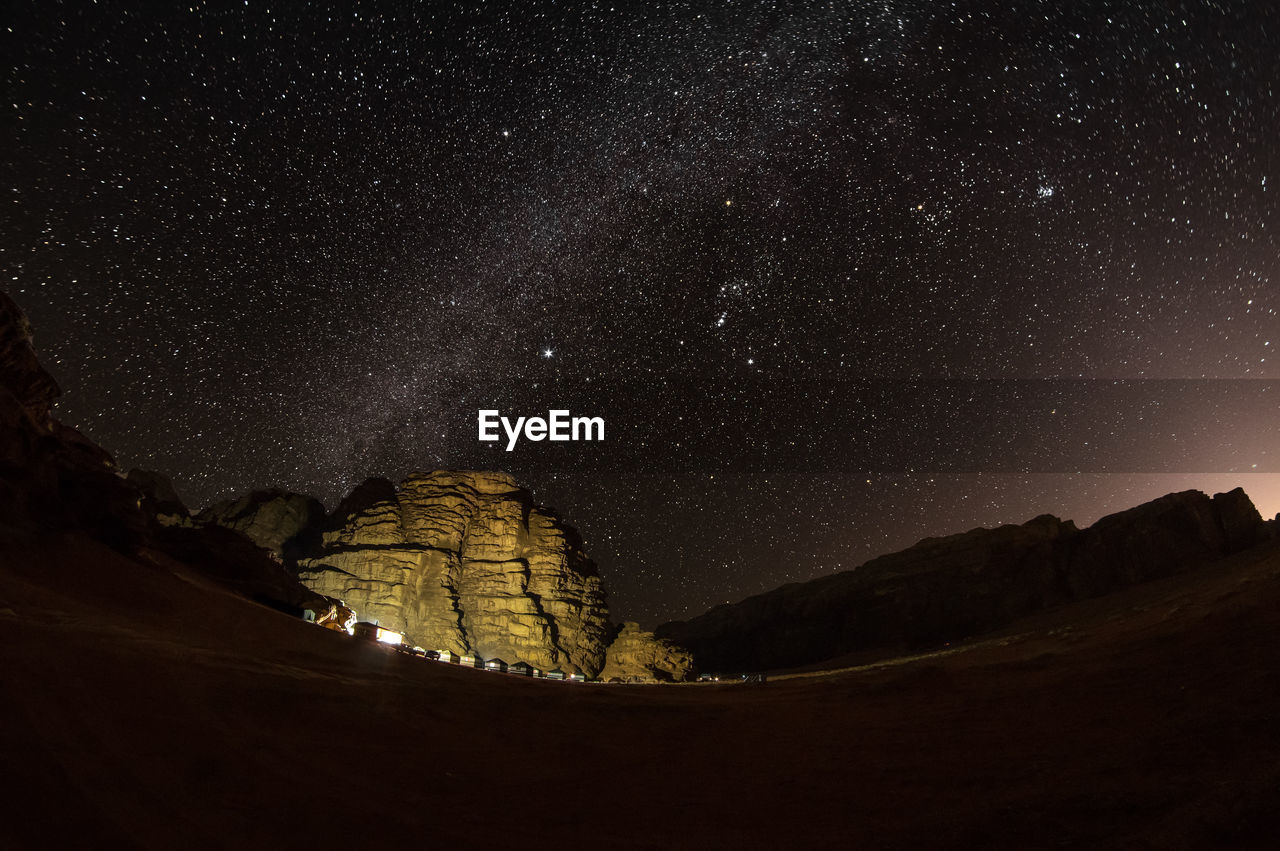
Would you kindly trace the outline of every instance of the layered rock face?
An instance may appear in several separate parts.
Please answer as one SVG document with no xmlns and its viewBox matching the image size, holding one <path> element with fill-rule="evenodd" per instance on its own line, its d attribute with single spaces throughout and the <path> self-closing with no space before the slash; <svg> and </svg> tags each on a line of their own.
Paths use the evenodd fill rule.
<svg viewBox="0 0 1280 851">
<path fill-rule="evenodd" d="M 604 652 L 610 629 L 602 584 L 576 533 L 552 513 L 533 504 L 531 494 L 504 473 L 438 471 L 412 475 L 396 489 L 384 480 L 370 480 L 351 494 L 330 519 L 319 555 L 299 560 L 300 577 L 313 591 L 345 601 L 360 617 L 403 632 L 422 647 L 528 663 L 543 669 L 559 668 L 593 677 L 604 667 Z"/>
<path fill-rule="evenodd" d="M 656 681 L 679 682 L 691 679 L 693 672 L 693 659 L 691 654 L 667 641 L 657 638 L 653 633 L 641 630 L 638 624 L 628 621 L 620 629 L 607 650 L 605 665 L 599 676 L 605 682 L 652 682 Z"/>
<path fill-rule="evenodd" d="M 319 501 L 309 496 L 276 489 L 256 491 L 242 498 L 216 503 L 201 511 L 197 517 L 200 522 L 211 523 L 239 532 L 277 557 L 290 560 L 300 557 L 318 541 L 319 529 L 325 518 L 324 508 Z"/>
<path fill-rule="evenodd" d="M 696 618 L 662 625 L 655 633 L 690 649 L 702 670 L 740 671 L 806 665 L 861 650 L 894 651 L 927 647 L 997 629 L 1024 615 L 1057 604 L 1103 595 L 1135 584 L 1197 568 L 1268 538 L 1272 532 L 1241 489 L 1210 498 L 1199 491 L 1178 492 L 1100 520 L 1084 531 L 1047 514 L 1024 524 L 977 530 L 944 538 L 927 539 L 904 551 L 877 558 L 854 570 L 780 588 L 735 604 L 719 606 Z"/>
</svg>

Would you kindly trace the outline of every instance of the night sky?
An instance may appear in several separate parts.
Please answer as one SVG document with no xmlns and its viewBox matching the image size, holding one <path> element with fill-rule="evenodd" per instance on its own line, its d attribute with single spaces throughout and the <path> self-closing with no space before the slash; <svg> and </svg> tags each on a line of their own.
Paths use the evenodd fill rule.
<svg viewBox="0 0 1280 851">
<path fill-rule="evenodd" d="M 41 357 L 65 390 L 56 414 L 132 465 L 168 473 L 192 508 L 267 485 L 313 493 L 330 507 L 361 479 L 441 467 L 506 468 L 582 530 L 610 588 L 614 614 L 650 624 L 839 569 L 929 536 L 1052 513 L 1084 522 L 1175 489 L 1245 487 L 1268 516 L 1280 510 L 1280 9 L 1264 2 L 433 3 L 138 3 L 38 1 L 5 4 L 3 286 L 31 316 Z M 606 418 L 605 443 L 523 444 L 511 453 L 476 440 L 476 409 L 532 416 L 560 407 Z"/>
</svg>

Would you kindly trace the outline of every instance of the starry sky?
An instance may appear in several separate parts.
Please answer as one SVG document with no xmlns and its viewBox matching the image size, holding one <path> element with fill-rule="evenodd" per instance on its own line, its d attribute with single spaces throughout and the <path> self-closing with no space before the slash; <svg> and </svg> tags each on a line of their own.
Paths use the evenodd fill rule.
<svg viewBox="0 0 1280 851">
<path fill-rule="evenodd" d="M 1176 489 L 1245 487 L 1268 517 L 1280 510 L 1280 100 L 1280 8 L 1261 2 L 789 2 L 153 3 L 17 1 L 3 11 L 5 173 L 0 263 L 5 288 L 31 316 L 43 360 L 65 390 L 56 414 L 132 465 L 168 473 L 192 508 L 268 485 L 312 493 L 330 506 L 362 479 L 446 466 L 509 470 L 582 530 L 610 590 L 614 615 L 651 624 L 846 567 L 926 537 L 1053 512 L 1081 523 Z M 604 443 L 521 444 L 513 453 L 475 439 L 478 408 L 532 416 L 558 407 L 606 419 Z"/>
</svg>

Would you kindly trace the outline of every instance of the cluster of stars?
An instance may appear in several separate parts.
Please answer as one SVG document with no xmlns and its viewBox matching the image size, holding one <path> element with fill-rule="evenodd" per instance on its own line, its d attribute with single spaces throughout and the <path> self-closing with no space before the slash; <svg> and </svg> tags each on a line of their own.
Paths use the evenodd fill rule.
<svg viewBox="0 0 1280 851">
<path fill-rule="evenodd" d="M 340 10 L 269 2 L 192 2 L 168 10 L 23 0 L 6 16 L 7 220 L 0 243 L 3 285 L 32 316 L 41 353 L 66 391 L 57 413 L 131 464 L 167 472 L 194 507 L 257 487 L 281 485 L 335 502 L 364 477 L 442 466 L 504 466 L 564 512 L 593 541 L 619 615 L 652 621 L 837 569 L 923 536 L 1053 511 L 1082 520 L 1213 473 L 1280 473 L 1275 427 L 1280 258 L 1273 148 L 1280 120 L 1272 79 L 1279 17 L 1269 4 L 1112 1 L 1100 5 L 888 2 L 711 4 L 352 4 Z M 555 406 L 606 417 L 611 440 L 588 451 L 498 456 L 475 444 L 478 407 L 533 414 Z M 1102 389 L 1115 379 L 1176 382 L 1118 400 Z M 1027 399 L 981 381 L 1050 381 Z M 919 398 L 875 395 L 867 381 L 913 388 Z M 1055 381 L 1096 382 L 1085 398 Z"/>
</svg>

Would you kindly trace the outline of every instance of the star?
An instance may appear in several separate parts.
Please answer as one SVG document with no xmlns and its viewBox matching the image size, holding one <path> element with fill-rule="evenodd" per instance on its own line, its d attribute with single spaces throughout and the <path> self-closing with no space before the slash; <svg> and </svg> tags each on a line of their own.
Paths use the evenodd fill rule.
<svg viewBox="0 0 1280 851">
<path fill-rule="evenodd" d="M 497 398 L 527 414 L 567 400 L 614 423 L 654 422 L 635 442 L 605 444 L 609 457 L 649 445 L 654 463 L 682 469 L 691 433 L 712 466 L 743 441 L 751 416 L 775 421 L 819 462 L 837 410 L 851 411 L 844 438 L 870 441 L 888 472 L 924 463 L 919 452 L 981 446 L 987 437 L 943 428 L 952 412 L 926 395 L 910 419 L 845 391 L 866 376 L 1280 379 L 1273 127 L 1280 126 L 1280 105 L 1269 93 L 1273 3 L 1118 3 L 1116 25 L 1081 27 L 1069 4 L 1048 4 L 1030 29 L 1015 16 L 991 17 L 981 29 L 945 4 L 894 3 L 854 20 L 829 4 L 727 4 L 710 29 L 700 4 L 635 4 L 635 13 L 584 18 L 549 0 L 474 15 L 456 3 L 338 26 L 315 4 L 184 6 L 192 24 L 104 49 L 97 25 L 132 33 L 138 23 L 109 3 L 84 16 L 46 15 L 39 0 L 15 0 L 30 9 L 9 78 L 6 212 L 13 225 L 0 230 L 0 277 L 37 329 L 37 348 L 63 387 L 59 419 L 86 430 L 123 463 L 167 473 L 194 509 L 270 485 L 312 494 L 331 507 L 368 476 L 396 478 L 417 467 L 494 463 L 473 455 L 475 400 Z M 736 546 L 760 528 L 734 513 L 733 488 L 697 506 L 697 523 L 595 553 L 624 614 L 660 619 L 725 595 L 769 590 L 786 572 L 851 567 L 849 556 L 989 522 L 997 508 L 971 509 L 988 491 L 955 484 L 921 490 L 923 504 L 881 523 L 851 523 L 848 506 L 791 493 L 786 509 L 813 519 L 787 528 L 832 531 L 778 543 L 822 558 L 738 558 Z M 641 506 L 666 504 L 669 492 L 621 488 L 575 459 L 553 480 L 532 469 L 510 471 L 597 540 L 658 521 Z M 1004 515 L 1118 510 L 1142 500 L 1107 501 L 1130 485 L 1054 491 L 1007 479 L 991 497 Z M 1181 406 L 1186 429 L 1242 453 L 1221 463 L 1262 476 L 1275 469 L 1265 423 L 1202 425 L 1195 405 Z M 1088 403 L 1034 400 L 1000 414 L 1033 445 L 1052 443 L 1096 414 Z M 1116 465 L 1143 465 L 1143 415 L 1116 424 Z M 246 376 L 255 402 L 243 408 L 255 451 L 244 451 L 216 411 L 243 403 Z M 1066 470 L 1093 463 L 1084 430 L 1057 458 Z M 669 542 L 698 550 L 673 575 L 660 569 Z M 316 46 L 281 63 L 292 32 Z M 523 349 L 535 340 L 573 340 L 566 364 L 553 344 Z M 768 370 L 755 371 L 754 351 L 770 352 Z M 771 469 L 797 469 L 782 449 Z M 963 5 L 996 12 L 994 0 Z"/>
</svg>

